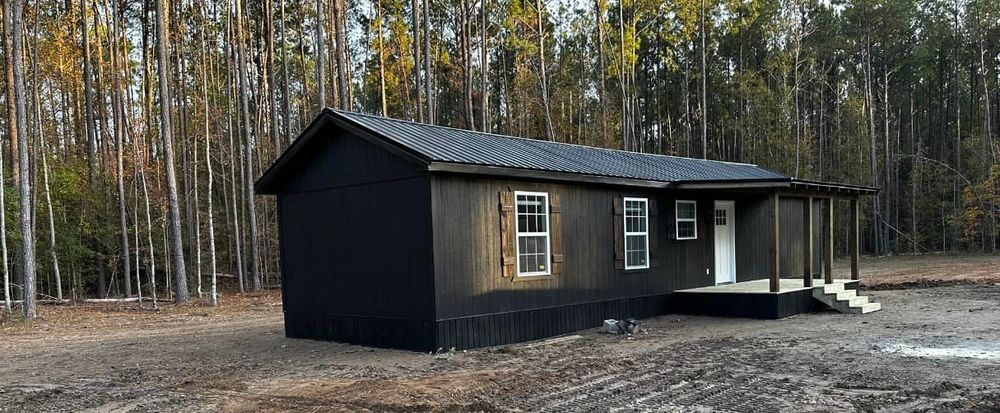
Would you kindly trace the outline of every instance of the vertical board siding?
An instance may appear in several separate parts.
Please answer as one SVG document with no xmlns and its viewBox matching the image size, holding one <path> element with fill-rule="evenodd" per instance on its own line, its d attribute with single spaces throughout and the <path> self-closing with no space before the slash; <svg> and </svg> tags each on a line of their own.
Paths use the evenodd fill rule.
<svg viewBox="0 0 1000 413">
<path fill-rule="evenodd" d="M 804 232 L 803 211 L 805 198 L 795 198 L 783 196 L 780 199 L 780 235 L 779 239 L 780 273 L 780 278 L 801 278 L 804 265 Z"/>
<path fill-rule="evenodd" d="M 430 177 L 413 165 L 357 137 L 333 134 L 330 139 L 315 140 L 315 147 L 309 149 L 311 160 L 303 162 L 295 175 L 284 179 L 278 196 L 279 232 L 282 255 L 282 294 L 287 336 L 326 339 L 380 346 L 411 348 L 410 344 L 433 344 L 434 294 L 430 250 Z"/>
<path fill-rule="evenodd" d="M 283 290 L 286 312 L 309 314 L 332 314 L 431 319 L 433 315 L 433 285 L 429 255 L 424 247 L 429 229 L 429 212 L 427 204 L 419 201 L 428 189 L 428 179 L 416 178 L 405 180 L 302 193 L 281 195 L 281 233 L 284 255 Z"/>
<path fill-rule="evenodd" d="M 665 294 L 680 289 L 711 285 L 714 281 L 713 268 L 714 262 L 712 215 L 713 211 L 712 199 L 702 194 L 597 186 L 530 182 L 451 175 L 434 175 L 431 184 L 433 210 L 434 276 L 437 291 L 436 313 L 439 320 L 466 317 L 481 314 L 493 314 Z M 497 205 L 498 192 L 507 190 L 558 193 L 560 197 L 564 262 L 560 275 L 535 279 L 521 277 L 513 280 L 502 277 L 500 216 Z M 614 198 L 623 196 L 634 196 L 655 199 L 657 208 L 660 267 L 640 270 L 616 270 L 614 264 Z M 674 199 L 698 200 L 698 240 L 674 240 L 668 233 L 673 227 L 674 207 Z"/>
<path fill-rule="evenodd" d="M 737 282 L 768 278 L 770 271 L 769 247 L 772 233 L 769 223 L 770 219 L 770 199 L 765 195 L 749 195 L 736 199 L 735 207 L 736 223 L 736 262 Z"/>
</svg>

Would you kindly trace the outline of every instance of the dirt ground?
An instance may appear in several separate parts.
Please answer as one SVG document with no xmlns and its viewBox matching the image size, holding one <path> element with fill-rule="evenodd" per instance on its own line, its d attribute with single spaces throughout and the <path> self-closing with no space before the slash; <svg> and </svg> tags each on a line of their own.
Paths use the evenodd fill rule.
<svg viewBox="0 0 1000 413">
<path fill-rule="evenodd" d="M 826 312 L 770 321 L 668 315 L 643 321 L 640 332 L 631 337 L 604 335 L 593 329 L 545 341 L 435 355 L 284 338 L 278 294 L 223 296 L 219 308 L 200 306 L 167 307 L 159 313 L 109 305 L 42 307 L 43 319 L 33 323 L 9 322 L 0 325 L 0 411 L 219 411 L 242 412 L 273 411 L 740 411 L 1000 411 L 1000 292 L 999 257 L 921 256 L 863 260 L 861 266 L 872 296 L 883 304 L 883 311 L 861 316 Z"/>
</svg>

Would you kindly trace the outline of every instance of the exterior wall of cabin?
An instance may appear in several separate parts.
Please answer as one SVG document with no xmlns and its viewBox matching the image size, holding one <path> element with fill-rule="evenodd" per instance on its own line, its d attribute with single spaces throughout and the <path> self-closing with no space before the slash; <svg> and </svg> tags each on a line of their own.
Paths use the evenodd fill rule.
<svg viewBox="0 0 1000 413">
<path fill-rule="evenodd" d="M 671 293 L 676 290 L 714 285 L 714 200 L 735 200 L 737 281 L 767 278 L 770 273 L 770 201 L 767 195 L 737 192 L 661 190 L 586 184 L 552 183 L 473 176 L 437 174 L 432 177 L 431 186 L 433 221 L 434 280 L 436 291 L 435 311 L 438 322 L 438 346 L 465 348 L 534 339 L 596 326 L 605 318 L 645 317 L 672 312 Z M 543 278 L 504 278 L 502 273 L 499 195 L 500 191 L 526 191 L 558 193 L 561 199 L 563 260 L 561 274 Z M 656 200 L 659 267 L 639 270 L 617 270 L 614 263 L 613 199 L 622 196 L 645 197 Z M 675 240 L 675 203 L 677 199 L 697 201 L 698 238 L 694 240 Z M 792 251 L 802 237 L 801 202 L 797 220 L 789 219 L 783 223 L 788 232 L 797 232 L 799 238 L 789 237 L 781 241 L 782 251 Z M 793 253 L 781 253 L 789 269 L 794 265 Z M 781 212 L 782 220 L 794 209 L 795 199 L 787 199 L 789 211 Z M 801 275 L 801 258 L 794 274 Z"/>
<path fill-rule="evenodd" d="M 431 274 L 430 201 L 430 176 L 418 167 L 358 137 L 343 134 L 310 148 L 311 160 L 303 162 L 300 170 L 284 186 L 278 197 L 283 281 L 282 285 L 286 334 L 290 337 L 324 339 L 387 347 L 428 348 L 433 345 L 434 291 Z"/>
</svg>

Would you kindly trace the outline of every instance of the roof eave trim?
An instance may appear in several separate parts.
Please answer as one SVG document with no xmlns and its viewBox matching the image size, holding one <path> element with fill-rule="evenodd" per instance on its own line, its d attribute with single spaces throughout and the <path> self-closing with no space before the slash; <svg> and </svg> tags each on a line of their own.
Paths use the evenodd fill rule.
<svg viewBox="0 0 1000 413">
<path fill-rule="evenodd" d="M 786 188 L 791 187 L 792 181 L 787 178 L 776 178 L 774 179 L 754 179 L 723 181 L 689 181 L 676 183 L 673 187 L 677 189 L 690 189 L 694 190 L 713 189 L 763 189 Z"/>
<path fill-rule="evenodd" d="M 544 171 L 540 170 L 471 164 L 447 162 L 431 162 L 427 169 L 433 173 L 451 173 L 518 178 L 525 178 L 565 182 L 586 183 L 617 185 L 662 189 L 670 187 L 671 182 L 584 174 L 568 172 Z"/>
<path fill-rule="evenodd" d="M 877 194 L 879 189 L 854 185 L 801 180 L 792 178 L 785 178 L 781 179 L 769 179 L 734 181 L 707 181 L 703 182 L 695 181 L 678 182 L 673 187 L 677 189 L 708 190 L 722 190 L 769 189 L 787 193 L 792 195 L 806 193 L 822 196 L 844 194 L 852 196 L 871 195 Z"/>
</svg>

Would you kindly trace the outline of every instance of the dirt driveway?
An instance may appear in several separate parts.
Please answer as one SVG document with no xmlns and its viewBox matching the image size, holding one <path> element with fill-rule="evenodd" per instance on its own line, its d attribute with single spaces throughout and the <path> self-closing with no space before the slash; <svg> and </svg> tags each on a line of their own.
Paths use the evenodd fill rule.
<svg viewBox="0 0 1000 413">
<path fill-rule="evenodd" d="M 862 316 L 825 312 L 775 321 L 760 321 L 670 315 L 643 321 L 641 332 L 630 338 L 599 334 L 596 329 L 547 341 L 437 355 L 283 338 L 278 295 L 225 296 L 220 309 L 194 306 L 167 309 L 160 313 L 113 307 L 43 307 L 44 320 L 28 325 L 13 322 L 0 326 L 0 411 L 417 411 L 711 411 L 936 411 L 949 410 L 998 411 L 1000 403 L 1000 285 L 981 283 L 930 288 L 886 289 L 870 292 L 884 306 L 882 311 Z M 907 261 L 917 262 L 913 275 L 932 264 L 972 271 L 996 271 L 996 260 L 979 257 L 865 259 L 862 269 L 872 276 L 905 270 Z"/>
</svg>

